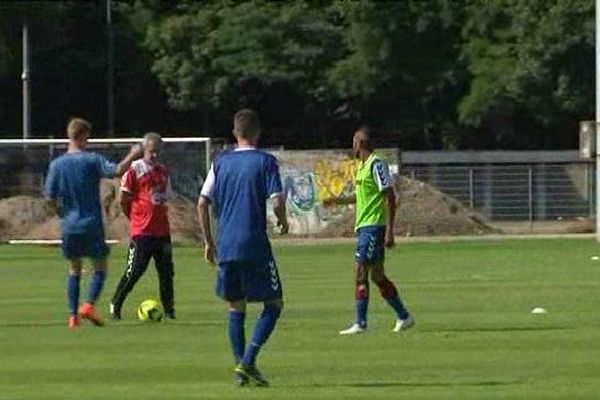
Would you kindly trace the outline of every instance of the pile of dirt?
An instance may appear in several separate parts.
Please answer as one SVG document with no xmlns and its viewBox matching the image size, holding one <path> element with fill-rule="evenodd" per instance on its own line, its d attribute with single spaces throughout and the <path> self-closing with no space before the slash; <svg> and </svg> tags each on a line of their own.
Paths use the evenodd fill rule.
<svg viewBox="0 0 600 400">
<path fill-rule="evenodd" d="M 16 238 L 25 237 L 30 230 L 34 227 L 45 224 L 48 220 L 52 218 L 53 213 L 47 202 L 42 199 L 25 196 L 17 196 L 0 200 L 0 241 L 5 241 L 11 238 Z"/>
<path fill-rule="evenodd" d="M 395 227 L 397 235 L 408 236 L 453 235 L 475 235 L 496 232 L 487 225 L 482 217 L 464 207 L 461 203 L 447 196 L 425 183 L 403 178 L 396 186 L 399 204 Z M 0 241 L 14 238 L 35 239 L 60 239 L 60 222 L 43 199 L 38 199 L 25 196 L 19 196 L 0 200 Z M 115 180 L 104 180 L 101 185 L 101 194 L 107 238 L 125 240 L 129 237 L 128 221 L 121 211 L 118 199 L 119 182 Z M 197 220 L 195 203 L 184 198 L 178 197 L 169 203 L 169 215 L 173 239 L 177 241 L 195 241 L 199 239 L 199 226 Z M 315 236 L 320 237 L 350 237 L 354 235 L 354 209 L 346 207 L 339 221 L 329 226 Z"/>
<path fill-rule="evenodd" d="M 422 182 L 406 178 L 402 178 L 397 184 L 396 188 L 399 204 L 396 221 L 397 234 L 409 236 L 466 235 L 479 235 L 489 233 L 501 233 L 489 227 L 483 216 L 467 208 L 453 198 L 448 196 L 431 186 Z"/>
<path fill-rule="evenodd" d="M 5 241 L 11 239 L 60 239 L 60 220 L 52 211 L 45 200 L 26 196 L 18 196 L 0 200 L 0 241 Z M 101 184 L 101 195 L 106 233 L 106 237 L 111 239 L 126 240 L 129 236 L 129 222 L 120 209 L 118 198 L 119 181 L 115 180 L 103 180 Z M 197 222 L 195 203 L 178 196 L 169 203 L 169 216 L 173 239 L 177 241 L 197 240 L 199 236 L 199 226 Z"/>
<path fill-rule="evenodd" d="M 398 207 L 395 222 L 395 234 L 403 236 L 478 235 L 490 233 L 501 233 L 487 225 L 484 217 L 468 209 L 456 200 L 444 194 L 426 183 L 402 177 L 396 184 L 395 188 L 398 199 Z M 329 227 L 318 236 L 324 237 L 349 237 L 354 236 L 354 210 L 348 210 L 347 215 L 340 222 Z"/>
</svg>

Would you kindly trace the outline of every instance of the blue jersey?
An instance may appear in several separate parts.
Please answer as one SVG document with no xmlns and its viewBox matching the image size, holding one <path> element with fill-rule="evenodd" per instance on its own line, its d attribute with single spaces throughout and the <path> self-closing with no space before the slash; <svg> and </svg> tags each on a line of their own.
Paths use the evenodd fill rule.
<svg viewBox="0 0 600 400">
<path fill-rule="evenodd" d="M 266 202 L 270 197 L 282 193 L 282 188 L 278 165 L 275 157 L 267 153 L 251 148 L 241 148 L 234 151 L 225 152 L 215 162 L 208 176 L 202 191 L 202 195 L 210 199 L 215 207 L 218 223 L 217 255 L 220 262 L 247 260 L 262 263 L 272 259 L 271 249 L 267 234 L 266 209 Z"/>
<path fill-rule="evenodd" d="M 110 162 L 99 154 L 82 151 L 81 152 L 67 153 L 52 161 L 50 165 L 45 187 L 46 196 L 60 203 L 62 212 L 61 219 L 62 234 L 80 234 L 91 233 L 103 228 L 99 183 L 102 178 L 111 178 L 115 176 L 116 170 L 116 164 Z"/>
</svg>

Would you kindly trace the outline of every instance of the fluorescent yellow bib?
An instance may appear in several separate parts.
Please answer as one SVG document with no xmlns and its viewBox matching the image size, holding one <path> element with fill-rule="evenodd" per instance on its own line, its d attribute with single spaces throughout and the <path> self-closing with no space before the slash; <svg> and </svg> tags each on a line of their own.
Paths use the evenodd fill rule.
<svg viewBox="0 0 600 400">
<path fill-rule="evenodd" d="M 356 217 L 355 230 L 367 226 L 386 226 L 386 215 L 387 211 L 384 199 L 384 192 L 381 192 L 377 183 L 373 175 L 373 163 L 380 160 L 373 152 L 366 161 L 359 163 L 356 178 Z"/>
</svg>

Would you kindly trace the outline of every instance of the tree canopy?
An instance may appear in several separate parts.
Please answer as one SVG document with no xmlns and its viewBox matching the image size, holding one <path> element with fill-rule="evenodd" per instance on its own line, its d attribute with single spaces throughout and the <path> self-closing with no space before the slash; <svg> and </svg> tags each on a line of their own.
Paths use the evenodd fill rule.
<svg viewBox="0 0 600 400">
<path fill-rule="evenodd" d="M 594 116 L 594 7 L 590 0 L 451 0 L 276 2 L 261 0 L 248 1 L 170 2 L 139 0 L 133 3 L 114 1 L 116 130 L 125 134 L 150 130 L 229 136 L 231 115 L 242 106 L 256 108 L 263 119 L 266 144 L 300 148 L 347 146 L 350 133 L 359 124 L 373 125 L 384 145 L 420 149 L 464 148 L 509 149 L 547 149 L 575 147 L 578 121 Z M 1 2 L 0 6 L 0 131 L 14 137 L 20 122 L 20 26 L 26 18 L 32 25 L 34 129 L 37 134 L 60 131 L 67 115 L 81 113 L 92 119 L 101 132 L 104 128 L 106 107 L 106 29 L 102 7 L 95 3 L 67 2 Z"/>
</svg>

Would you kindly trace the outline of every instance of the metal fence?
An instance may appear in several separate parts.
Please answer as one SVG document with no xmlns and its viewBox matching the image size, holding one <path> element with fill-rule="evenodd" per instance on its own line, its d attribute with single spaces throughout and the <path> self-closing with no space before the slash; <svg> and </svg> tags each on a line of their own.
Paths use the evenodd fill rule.
<svg viewBox="0 0 600 400">
<path fill-rule="evenodd" d="M 438 157 L 430 153 L 414 153 L 407 157 L 403 155 L 404 163 L 400 171 L 401 175 L 428 183 L 467 206 L 477 210 L 492 221 L 539 221 L 580 219 L 593 216 L 594 204 L 594 165 L 579 160 L 574 152 L 536 152 L 534 157 L 534 152 L 488 152 L 488 157 L 482 157 L 482 152 L 467 158 L 463 152 L 450 152 Z"/>
</svg>

